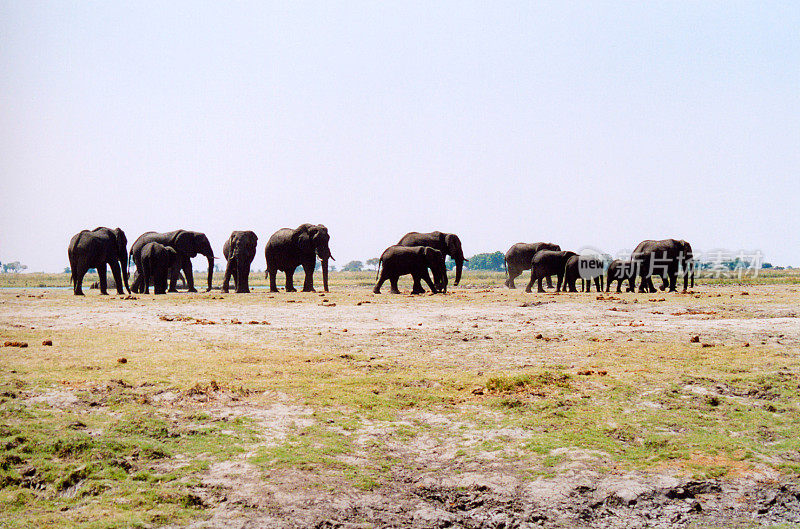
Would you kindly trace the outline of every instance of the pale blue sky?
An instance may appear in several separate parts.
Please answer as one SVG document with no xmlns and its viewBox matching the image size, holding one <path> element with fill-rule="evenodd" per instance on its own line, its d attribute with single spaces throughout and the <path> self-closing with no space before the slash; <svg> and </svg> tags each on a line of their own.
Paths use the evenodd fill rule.
<svg viewBox="0 0 800 529">
<path fill-rule="evenodd" d="M 517 241 L 549 240 L 574 250 L 588 244 L 613 253 L 647 238 L 685 237 L 697 249 L 762 250 L 770 263 L 800 265 L 800 2 L 439 2 L 202 3 L 198 2 L 0 2 L 0 261 L 20 260 L 34 270 L 60 271 L 67 264 L 66 247 L 73 233 L 100 225 L 124 228 L 131 243 L 142 231 L 184 228 L 207 232 L 218 253 L 232 229 L 254 229 L 261 239 L 254 268 L 264 268 L 263 245 L 274 230 L 307 222 L 327 224 L 337 264 L 376 256 L 408 231 L 452 230 L 461 236 L 466 254 L 506 249 Z"/>
</svg>

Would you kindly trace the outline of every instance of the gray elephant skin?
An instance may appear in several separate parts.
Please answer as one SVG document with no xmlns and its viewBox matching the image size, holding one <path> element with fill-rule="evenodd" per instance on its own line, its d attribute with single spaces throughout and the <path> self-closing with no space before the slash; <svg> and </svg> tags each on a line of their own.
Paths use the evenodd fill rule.
<svg viewBox="0 0 800 529">
<path fill-rule="evenodd" d="M 530 270 L 533 257 L 541 250 L 561 251 L 561 247 L 558 244 L 541 242 L 531 243 L 520 243 L 513 244 L 506 253 L 504 258 L 508 275 L 504 285 L 512 289 L 516 288 L 514 280 L 526 270 Z M 548 287 L 553 288 L 551 279 L 548 275 Z"/>
<path fill-rule="evenodd" d="M 462 277 L 463 264 L 469 261 L 464 256 L 460 239 L 457 235 L 450 233 L 446 233 L 435 231 L 428 233 L 410 232 L 403 236 L 397 244 L 399 246 L 415 247 L 416 246 L 425 246 L 433 248 L 452 258 L 456 266 L 456 273 L 454 282 L 454 286 L 458 285 Z"/>
<path fill-rule="evenodd" d="M 690 244 L 684 240 L 666 239 L 662 240 L 646 240 L 639 243 L 632 253 L 632 260 L 635 264 L 640 281 L 639 292 L 656 292 L 652 279 L 653 275 L 661 276 L 663 283 L 660 288 L 663 292 L 668 286 L 670 292 L 675 292 L 677 288 L 677 278 L 679 269 L 683 270 L 684 285 L 683 289 L 685 292 L 691 275 L 691 286 L 694 287 L 694 262 L 692 249 Z"/>
<path fill-rule="evenodd" d="M 302 266 L 305 274 L 303 292 L 314 292 L 313 277 L 317 257 L 320 257 L 324 292 L 328 292 L 328 268 L 329 260 L 336 260 L 332 257 L 329 245 L 330 238 L 327 228 L 323 225 L 314 225 L 305 223 L 294 229 L 284 228 L 277 231 L 271 236 L 266 245 L 265 254 L 267 269 L 265 276 L 269 278 L 271 292 L 278 292 L 276 280 L 278 271 L 284 271 L 286 278 L 286 292 L 296 292 L 293 283 L 293 275 L 296 268 Z"/>
<path fill-rule="evenodd" d="M 124 233 L 120 228 L 112 229 L 105 227 L 99 227 L 93 230 L 84 230 L 73 236 L 68 247 L 68 256 L 71 272 L 71 279 L 74 295 L 83 295 L 82 286 L 83 279 L 89 268 L 96 268 L 99 276 L 100 290 L 101 295 L 107 295 L 107 266 L 111 268 L 118 294 L 124 294 L 122 287 L 123 283 L 129 294 L 127 263 L 127 239 Z"/>
<path fill-rule="evenodd" d="M 184 274 L 189 292 L 198 292 L 195 288 L 191 262 L 191 258 L 195 257 L 199 254 L 205 256 L 208 261 L 207 292 L 212 289 L 214 262 L 214 254 L 210 242 L 204 233 L 179 229 L 174 231 L 164 233 L 148 232 L 141 235 L 133 244 L 130 251 L 130 255 L 139 273 L 139 278 L 142 278 L 141 265 L 141 250 L 148 242 L 155 242 L 172 248 L 177 252 L 178 260 L 176 265 Z M 177 292 L 177 275 L 172 273 L 169 282 L 169 292 Z M 134 292 L 141 293 L 146 289 L 140 282 L 135 282 L 132 288 Z"/>
<path fill-rule="evenodd" d="M 530 293 L 534 282 L 538 282 L 538 292 L 542 293 L 546 291 L 542 287 L 542 279 L 549 276 L 557 275 L 557 285 L 556 290 L 560 291 L 564 277 L 566 264 L 569 258 L 578 254 L 571 251 L 559 251 L 543 250 L 536 253 L 532 260 L 531 267 L 531 277 L 525 291 Z"/>
<path fill-rule="evenodd" d="M 170 272 L 178 261 L 178 254 L 172 247 L 166 246 L 156 242 L 149 242 L 142 247 L 140 255 L 142 268 L 142 283 L 144 286 L 144 294 L 149 294 L 149 285 L 153 284 L 155 295 L 166 294 L 167 288 L 167 284 Z"/>
<path fill-rule="evenodd" d="M 636 267 L 634 261 L 616 259 L 611 262 L 606 272 L 606 292 L 609 292 L 613 282 L 617 281 L 616 292 L 620 293 L 623 282 L 627 281 L 629 286 L 626 290 L 628 292 L 634 292 L 635 288 L 636 272 Z"/>
<path fill-rule="evenodd" d="M 445 255 L 440 251 L 431 247 L 421 246 L 414 246 L 410 247 L 396 245 L 388 248 L 381 255 L 378 267 L 377 282 L 373 290 L 374 294 L 380 294 L 380 288 L 386 280 L 390 281 L 391 293 L 400 293 L 398 286 L 399 276 L 412 274 L 413 282 L 412 294 L 421 294 L 425 292 L 421 284 L 423 279 L 434 294 L 438 292 L 445 292 L 447 284 L 447 271 L 445 265 Z M 433 273 L 433 282 L 428 272 L 429 268 Z"/>
<path fill-rule="evenodd" d="M 255 257 L 258 238 L 253 231 L 234 231 L 229 238 L 224 244 L 223 249 L 223 255 L 227 261 L 225 273 L 221 290 L 224 292 L 229 292 L 229 282 L 232 277 L 236 293 L 249 293 L 249 279 L 250 267 Z"/>
<path fill-rule="evenodd" d="M 580 279 L 582 284 L 581 292 L 590 292 L 593 279 L 598 293 L 603 291 L 603 272 L 604 264 L 602 260 L 594 256 L 588 255 L 575 255 L 568 259 L 565 266 L 563 291 L 577 292 L 576 285 L 577 280 Z"/>
</svg>

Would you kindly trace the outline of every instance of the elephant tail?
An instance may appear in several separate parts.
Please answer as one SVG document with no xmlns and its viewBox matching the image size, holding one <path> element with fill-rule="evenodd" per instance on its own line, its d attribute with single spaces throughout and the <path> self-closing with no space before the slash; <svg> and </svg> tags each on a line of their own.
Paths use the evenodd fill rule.
<svg viewBox="0 0 800 529">
<path fill-rule="evenodd" d="M 503 267 L 506 279 L 507 278 L 508 278 L 507 262 L 505 258 L 505 256 L 503 262 Z"/>
<path fill-rule="evenodd" d="M 377 268 L 376 273 L 376 281 L 378 280 L 380 272 L 381 262 L 382 264 L 382 259 L 379 259 Z"/>
</svg>

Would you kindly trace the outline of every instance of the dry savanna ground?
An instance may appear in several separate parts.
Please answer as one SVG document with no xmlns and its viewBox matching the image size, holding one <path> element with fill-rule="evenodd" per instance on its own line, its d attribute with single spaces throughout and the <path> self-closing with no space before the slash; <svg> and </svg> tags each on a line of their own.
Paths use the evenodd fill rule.
<svg viewBox="0 0 800 529">
<path fill-rule="evenodd" d="M 469 273 L 445 295 L 372 295 L 373 273 L 332 274 L 331 293 L 270 293 L 259 287 L 250 295 L 211 293 L 102 297 L 85 282 L 85 298 L 54 287 L 67 285 L 67 276 L 13 276 L 0 291 L 0 478 L 0 527 L 578 527 L 789 526 L 800 521 L 800 401 L 800 277 L 792 273 L 765 275 L 750 281 L 701 281 L 690 293 L 527 293 L 502 287 L 503 274 Z"/>
</svg>

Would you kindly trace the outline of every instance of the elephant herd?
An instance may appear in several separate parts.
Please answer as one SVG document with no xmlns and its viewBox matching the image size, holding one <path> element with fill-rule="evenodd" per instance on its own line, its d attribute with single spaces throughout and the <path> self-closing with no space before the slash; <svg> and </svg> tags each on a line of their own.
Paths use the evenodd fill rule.
<svg viewBox="0 0 800 529">
<path fill-rule="evenodd" d="M 128 253 L 126 234 L 119 228 L 113 229 L 100 227 L 93 230 L 83 230 L 71 239 L 68 248 L 72 287 L 75 295 L 82 295 L 82 280 L 90 268 L 98 269 L 100 294 L 107 294 L 107 267 L 110 267 L 118 294 L 123 294 L 123 285 L 129 293 L 148 293 L 151 285 L 155 294 L 177 291 L 177 281 L 183 274 L 188 292 L 196 292 L 190 258 L 202 255 L 208 260 L 207 291 L 212 289 L 215 256 L 207 236 L 201 232 L 178 230 L 164 233 L 146 232 L 136 239 Z M 266 245 L 267 276 L 270 280 L 270 289 L 277 292 L 276 277 L 279 270 L 286 274 L 286 291 L 294 291 L 292 280 L 294 270 L 300 265 L 305 271 L 304 291 L 313 291 L 313 274 L 318 256 L 322 260 L 323 288 L 328 291 L 328 260 L 333 259 L 328 245 L 329 237 L 327 228 L 322 225 L 303 224 L 295 229 L 283 228 L 272 235 Z M 222 287 L 223 292 L 229 292 L 231 278 L 237 293 L 249 293 L 249 271 L 256 254 L 257 236 L 253 231 L 234 231 L 223 246 L 223 255 L 227 261 Z M 129 286 L 128 264 L 132 260 L 136 268 L 133 284 Z"/>
<path fill-rule="evenodd" d="M 215 255 L 208 239 L 202 232 L 179 230 L 164 233 L 146 232 L 135 240 L 128 253 L 126 234 L 119 228 L 100 227 L 93 230 L 84 230 L 72 237 L 68 247 L 72 286 L 75 295 L 82 295 L 82 280 L 90 268 L 98 269 L 100 294 L 107 294 L 107 267 L 110 267 L 117 292 L 148 293 L 151 285 L 155 294 L 177 291 L 178 278 L 184 278 L 188 291 L 196 292 L 190 259 L 202 254 L 208 261 L 207 292 L 212 288 Z M 393 293 L 398 293 L 398 278 L 410 274 L 413 280 L 412 295 L 425 292 L 421 282 L 426 283 L 433 293 L 446 293 L 448 281 L 445 259 L 448 255 L 455 264 L 455 286 L 460 283 L 465 258 L 458 235 L 436 231 L 428 233 L 410 232 L 384 251 L 380 257 L 374 293 L 380 293 L 381 286 L 388 280 Z M 504 255 L 507 274 L 506 287 L 515 288 L 514 280 L 526 270 L 532 270 L 526 293 L 538 282 L 538 291 L 543 292 L 543 279 L 552 289 L 551 276 L 557 276 L 557 291 L 577 291 L 576 282 L 581 278 L 584 290 L 590 290 L 592 279 L 598 291 L 602 291 L 605 263 L 599 258 L 562 250 L 558 244 L 538 242 L 514 244 Z M 270 291 L 277 292 L 277 273 L 285 273 L 285 291 L 294 292 L 293 274 L 301 266 L 304 272 L 303 291 L 314 291 L 313 276 L 318 257 L 321 262 L 323 289 L 328 292 L 328 262 L 334 260 L 329 247 L 330 236 L 324 225 L 303 224 L 294 229 L 284 228 L 273 233 L 265 247 L 266 270 Z M 679 270 L 683 271 L 685 291 L 689 277 L 694 285 L 694 262 L 691 246 L 684 240 L 642 240 L 628 261 L 613 260 L 605 270 L 606 292 L 616 280 L 619 293 L 624 282 L 628 282 L 628 291 L 634 291 L 636 278 L 640 279 L 639 292 L 656 292 L 651 277 L 657 275 L 662 278 L 661 290 L 676 291 Z M 236 293 L 250 293 L 248 277 L 255 256 L 258 238 L 253 231 L 234 231 L 224 244 L 222 253 L 227 262 L 221 290 L 228 293 L 232 279 Z M 132 260 L 136 269 L 130 287 L 128 267 Z"/>
<path fill-rule="evenodd" d="M 515 288 L 514 279 L 521 275 L 524 270 L 531 270 L 531 276 L 525 292 L 530 292 L 534 283 L 538 281 L 538 291 L 543 293 L 542 280 L 546 278 L 551 288 L 550 277 L 555 274 L 558 279 L 556 291 L 577 291 L 575 283 L 579 277 L 582 281 L 584 290 L 589 291 L 593 279 L 598 291 L 602 291 L 605 263 L 598 256 L 580 255 L 571 251 L 562 251 L 559 245 L 541 242 L 537 243 L 516 243 L 504 255 L 508 277 L 505 282 L 507 287 Z M 693 288 L 695 265 L 691 245 L 684 240 L 667 239 L 663 240 L 646 240 L 639 243 L 628 260 L 612 260 L 605 271 L 606 291 L 610 290 L 612 283 L 617 282 L 616 291 L 621 293 L 621 284 L 628 282 L 627 292 L 634 292 L 636 277 L 640 279 L 639 292 L 656 292 L 652 277 L 656 275 L 662 278 L 661 290 L 676 291 L 678 272 L 682 269 L 684 281 L 683 290 L 687 290 L 689 279 Z"/>
</svg>

